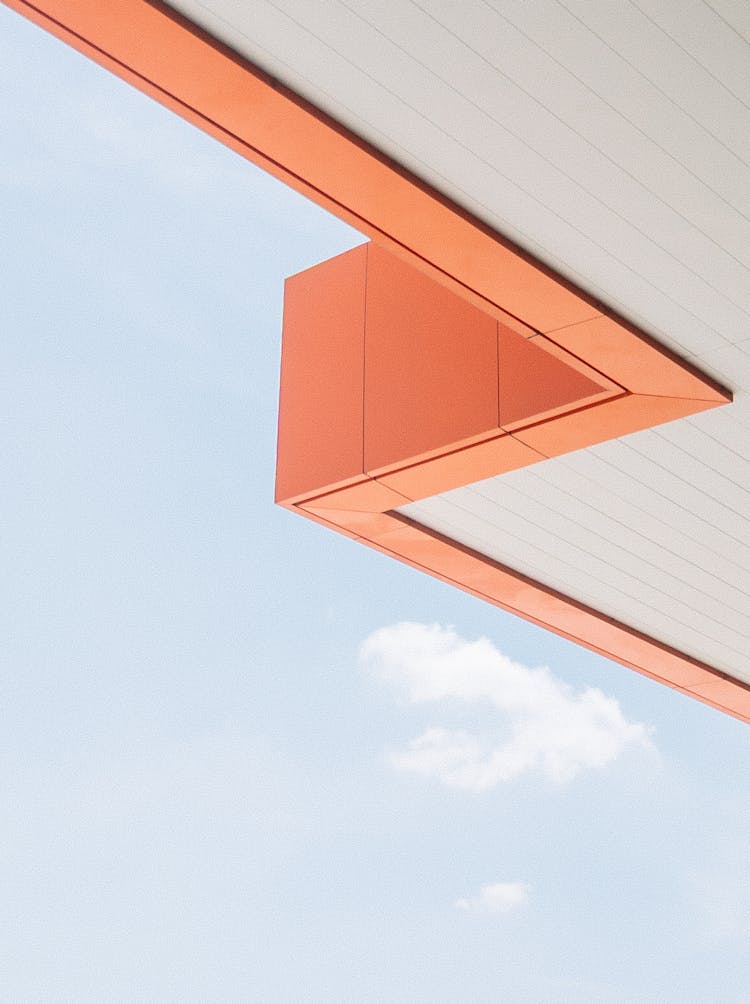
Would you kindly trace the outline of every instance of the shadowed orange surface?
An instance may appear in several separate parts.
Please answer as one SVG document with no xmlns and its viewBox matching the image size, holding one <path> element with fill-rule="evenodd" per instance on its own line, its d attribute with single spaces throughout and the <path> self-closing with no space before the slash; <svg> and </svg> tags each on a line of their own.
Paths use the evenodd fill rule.
<svg viewBox="0 0 750 1004">
<path fill-rule="evenodd" d="M 524 338 L 499 326 L 498 351 L 499 383 L 499 423 L 504 429 L 534 415 L 546 413 L 587 399 L 602 392 L 603 386 L 574 369 L 539 346 L 535 339 Z"/>
<path fill-rule="evenodd" d="M 316 273 L 304 272 L 287 279 L 284 302 L 284 329 L 286 333 L 282 347 L 278 444 L 278 453 L 288 459 L 277 471 L 277 497 L 285 499 L 311 493 L 322 484 L 336 484 L 363 474 L 363 399 L 365 278 L 368 247 L 364 246 L 320 264 Z"/>
<path fill-rule="evenodd" d="M 430 451 L 444 448 L 446 442 L 459 441 L 475 436 L 498 433 L 497 320 L 375 245 L 371 245 L 368 259 L 366 319 L 365 410 L 365 470 L 374 471 L 399 461 L 407 462 Z M 527 340 L 512 332 L 512 337 L 525 344 Z"/>
</svg>

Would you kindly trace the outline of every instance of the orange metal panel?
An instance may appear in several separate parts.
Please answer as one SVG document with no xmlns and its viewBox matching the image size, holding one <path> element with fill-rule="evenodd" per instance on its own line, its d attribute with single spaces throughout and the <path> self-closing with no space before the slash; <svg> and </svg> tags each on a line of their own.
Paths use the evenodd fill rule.
<svg viewBox="0 0 750 1004">
<path fill-rule="evenodd" d="M 497 321 L 384 250 L 370 244 L 367 274 L 365 397 L 365 468 L 370 471 L 397 463 L 409 463 L 427 451 L 445 448 L 445 444 L 497 432 Z M 518 341 L 526 342 L 519 334 L 511 333 Z"/>
<path fill-rule="evenodd" d="M 675 398 L 628 394 L 591 407 L 549 420 L 513 433 L 514 437 L 549 458 L 589 446 L 636 431 L 699 412 L 715 406 L 714 402 L 687 400 Z"/>
<path fill-rule="evenodd" d="M 408 249 L 390 239 L 385 235 L 377 235 L 373 241 L 404 262 L 420 271 L 429 278 L 442 284 L 474 306 L 494 317 L 507 328 L 527 338 L 540 335 L 537 329 L 530 326 L 462 283 L 458 283 L 453 277 L 444 273 L 438 274 L 432 264 L 411 253 Z"/>
<path fill-rule="evenodd" d="M 337 522 L 327 518 L 328 510 L 323 510 L 319 513 L 311 508 L 297 508 L 294 504 L 286 502 L 278 502 L 280 506 L 294 512 L 303 514 L 306 518 L 325 527 L 354 540 L 359 540 L 359 536 L 355 530 L 350 530 L 344 521 Z M 371 514 L 359 514 L 368 516 Z"/>
<path fill-rule="evenodd" d="M 575 370 L 606 390 L 615 394 L 625 391 L 625 385 L 618 383 L 602 371 L 593 367 L 581 357 L 572 353 L 553 341 L 547 336 L 540 334 L 531 336 L 535 345 L 551 355 L 561 360 L 569 367 Z M 595 401 L 598 397 L 594 395 L 588 400 Z M 635 338 L 641 337 L 635 334 Z M 679 366 L 680 361 L 676 361 Z"/>
<path fill-rule="evenodd" d="M 415 501 L 534 463 L 545 458 L 525 444 L 508 435 L 503 436 L 452 452 L 389 474 L 378 476 L 377 480 Z"/>
<path fill-rule="evenodd" d="M 724 402 L 730 400 L 730 395 L 703 374 L 699 373 L 665 349 L 623 323 L 605 315 L 591 320 L 548 333 L 548 338 L 613 378 L 636 394 L 666 396 Z"/>
<path fill-rule="evenodd" d="M 750 722 L 750 688 L 739 691 L 734 680 L 726 678 L 716 678 L 691 688 L 691 693 L 703 701 Z"/>
<path fill-rule="evenodd" d="M 278 443 L 276 499 L 288 499 L 304 493 L 310 494 L 351 478 L 363 476 L 363 405 L 365 282 L 367 247 L 362 246 L 287 280 L 285 291 Z"/>
<path fill-rule="evenodd" d="M 569 366 L 559 358 L 544 350 L 535 339 L 527 339 L 498 325 L 499 409 L 499 424 L 504 428 L 563 407 L 584 403 L 590 398 L 601 394 L 606 388 L 600 383 Z"/>
<path fill-rule="evenodd" d="M 393 517 L 388 513 L 352 511 L 319 507 L 312 502 L 301 507 L 302 514 L 314 518 L 334 529 L 340 529 L 349 535 L 358 539 L 376 539 L 380 535 L 389 531 L 394 521 Z"/>
<path fill-rule="evenodd" d="M 383 512 L 403 506 L 412 500 L 382 482 L 371 479 L 367 479 L 354 485 L 310 499 L 310 503 L 317 508 L 334 509 L 365 512 Z"/>
</svg>

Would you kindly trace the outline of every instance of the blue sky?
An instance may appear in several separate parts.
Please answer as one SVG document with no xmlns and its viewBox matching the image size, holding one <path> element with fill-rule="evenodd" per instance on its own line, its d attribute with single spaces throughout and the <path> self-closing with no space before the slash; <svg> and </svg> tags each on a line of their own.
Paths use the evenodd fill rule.
<svg viewBox="0 0 750 1004">
<path fill-rule="evenodd" d="M 272 504 L 283 277 L 362 242 L 357 234 L 3 7 L 0 11 L 2 295 L 0 536 L 3 562 L 0 751 L 0 1000 L 13 1002 L 102 1001 L 441 1004 L 445 1002 L 747 1003 L 750 956 L 750 776 L 747 727 L 278 508 Z"/>
</svg>

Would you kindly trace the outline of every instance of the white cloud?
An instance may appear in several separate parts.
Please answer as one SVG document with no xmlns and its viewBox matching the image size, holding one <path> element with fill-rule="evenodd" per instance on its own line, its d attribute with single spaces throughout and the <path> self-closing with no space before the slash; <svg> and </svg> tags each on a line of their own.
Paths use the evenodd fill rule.
<svg viewBox="0 0 750 1004">
<path fill-rule="evenodd" d="M 498 914 L 496 913 L 507 913 L 514 909 L 525 905 L 528 901 L 530 890 L 530 885 L 519 882 L 499 882 L 481 887 L 477 896 L 457 900 L 454 906 L 458 909 L 470 912 Z"/>
<path fill-rule="evenodd" d="M 447 785 L 478 792 L 536 770 L 558 784 L 571 780 L 581 769 L 606 767 L 627 747 L 652 748 L 646 725 L 626 720 L 616 700 L 593 687 L 577 692 L 553 676 L 548 667 L 530 668 L 509 659 L 488 640 L 466 641 L 451 628 L 407 622 L 381 628 L 366 639 L 359 650 L 362 667 L 390 685 L 410 704 L 441 702 L 486 703 L 499 713 L 499 724 L 488 732 L 471 732 L 432 726 L 389 758 L 395 768 L 437 778 Z"/>
</svg>

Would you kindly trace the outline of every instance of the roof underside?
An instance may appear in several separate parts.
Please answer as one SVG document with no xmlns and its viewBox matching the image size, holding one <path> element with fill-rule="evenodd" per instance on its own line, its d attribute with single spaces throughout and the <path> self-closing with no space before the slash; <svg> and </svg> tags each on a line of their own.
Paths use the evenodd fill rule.
<svg viewBox="0 0 750 1004">
<path fill-rule="evenodd" d="M 174 7 L 442 192 L 733 390 L 735 404 L 415 503 L 403 510 L 412 518 L 748 683 L 750 639 L 750 50 L 750 8 L 736 0 L 609 2 L 482 0 L 417 2 L 277 0 L 179 0 Z"/>
</svg>

